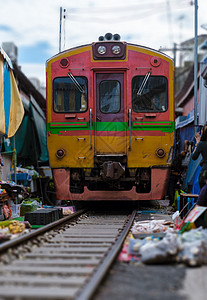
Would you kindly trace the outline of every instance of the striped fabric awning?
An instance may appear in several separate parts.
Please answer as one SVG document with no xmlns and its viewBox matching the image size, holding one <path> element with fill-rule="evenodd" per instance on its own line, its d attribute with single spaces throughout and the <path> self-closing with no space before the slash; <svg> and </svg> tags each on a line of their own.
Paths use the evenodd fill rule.
<svg viewBox="0 0 207 300">
<path fill-rule="evenodd" d="M 8 137 L 12 137 L 15 133 L 19 127 L 22 121 L 24 114 L 24 110 L 22 102 L 13 73 L 12 68 L 12 64 L 10 60 L 2 48 L 0 48 L 0 133 Z"/>
</svg>

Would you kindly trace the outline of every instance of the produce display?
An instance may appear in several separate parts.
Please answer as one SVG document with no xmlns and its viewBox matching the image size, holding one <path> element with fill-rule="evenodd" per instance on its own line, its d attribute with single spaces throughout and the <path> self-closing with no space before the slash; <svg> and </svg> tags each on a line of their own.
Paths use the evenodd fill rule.
<svg viewBox="0 0 207 300">
<path fill-rule="evenodd" d="M 189 231 L 178 230 L 173 222 L 162 220 L 154 220 L 152 221 L 145 221 L 135 222 L 133 227 L 131 236 L 129 238 L 127 250 L 128 255 L 133 256 L 142 263 L 147 264 L 174 263 L 182 263 L 192 267 L 207 264 L 207 230 L 202 227 L 194 229 L 189 228 Z"/>
<path fill-rule="evenodd" d="M 16 236 L 22 233 L 27 231 L 26 226 L 24 223 L 16 220 L 7 220 L 5 221 L 1 221 L 0 224 L 0 243 L 15 237 Z"/>
<path fill-rule="evenodd" d="M 132 229 L 132 234 L 136 234 L 143 233 L 141 234 L 155 233 L 166 232 L 170 232 L 174 231 L 175 226 L 173 222 L 164 220 L 153 220 L 151 221 L 143 221 L 135 222 Z"/>
</svg>

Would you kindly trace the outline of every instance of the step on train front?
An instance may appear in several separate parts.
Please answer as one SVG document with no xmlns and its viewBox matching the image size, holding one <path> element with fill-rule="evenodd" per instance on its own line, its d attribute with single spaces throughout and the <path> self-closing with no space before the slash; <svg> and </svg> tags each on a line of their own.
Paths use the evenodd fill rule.
<svg viewBox="0 0 207 300">
<path fill-rule="evenodd" d="M 67 50 L 56 55 L 47 61 L 47 130 L 49 158 L 56 189 L 56 198 L 62 200 L 158 200 L 164 197 L 168 179 L 174 141 L 174 68 L 172 59 L 160 52 L 149 48 L 120 41 L 118 35 L 107 34 L 97 42 Z"/>
</svg>

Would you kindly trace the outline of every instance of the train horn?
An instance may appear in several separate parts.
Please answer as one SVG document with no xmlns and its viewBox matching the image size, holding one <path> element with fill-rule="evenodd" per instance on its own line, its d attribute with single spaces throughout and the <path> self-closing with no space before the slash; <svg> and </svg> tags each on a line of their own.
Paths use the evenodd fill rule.
<svg viewBox="0 0 207 300">
<path fill-rule="evenodd" d="M 98 40 L 101 41 L 109 41 L 111 40 L 118 41 L 122 38 L 121 37 L 120 35 L 116 33 L 117 34 L 112 35 L 112 33 L 106 33 L 105 36 L 99 36 Z"/>
<path fill-rule="evenodd" d="M 105 36 L 105 40 L 112 40 L 113 36 L 111 33 L 106 33 Z"/>
<path fill-rule="evenodd" d="M 99 36 L 98 40 L 100 41 L 104 41 L 104 36 Z"/>
<path fill-rule="evenodd" d="M 119 41 L 121 38 L 119 34 L 115 34 L 114 33 L 113 38 L 115 41 Z"/>
</svg>

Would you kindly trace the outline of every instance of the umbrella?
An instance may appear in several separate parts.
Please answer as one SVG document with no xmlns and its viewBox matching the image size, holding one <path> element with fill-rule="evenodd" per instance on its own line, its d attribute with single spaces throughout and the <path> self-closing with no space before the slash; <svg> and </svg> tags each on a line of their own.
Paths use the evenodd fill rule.
<svg viewBox="0 0 207 300">
<path fill-rule="evenodd" d="M 22 121 L 24 114 L 24 110 L 23 106 L 14 76 L 12 69 L 12 65 L 10 60 L 7 55 L 1 47 L 0 49 L 0 133 L 8 137 L 12 137 L 15 133 L 19 127 Z"/>
</svg>

